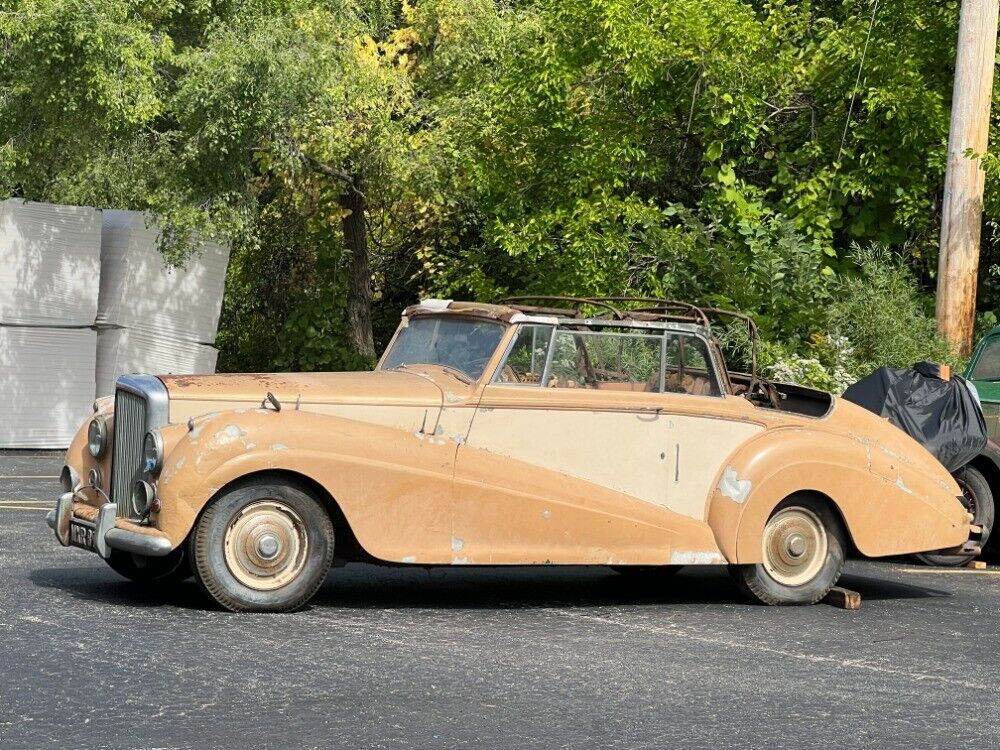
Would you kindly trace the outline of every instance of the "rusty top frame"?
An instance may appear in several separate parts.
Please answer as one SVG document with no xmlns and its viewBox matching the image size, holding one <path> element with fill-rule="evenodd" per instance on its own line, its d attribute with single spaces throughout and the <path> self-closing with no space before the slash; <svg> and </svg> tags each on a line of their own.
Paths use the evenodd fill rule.
<svg viewBox="0 0 1000 750">
<path fill-rule="evenodd" d="M 528 313 L 548 314 L 572 318 L 583 318 L 581 308 L 588 306 L 596 308 L 603 312 L 590 317 L 626 321 L 630 320 L 693 323 L 704 328 L 707 335 L 718 344 L 712 330 L 712 319 L 727 319 L 744 321 L 751 343 L 751 391 L 758 380 L 757 369 L 760 337 L 756 323 L 751 316 L 737 311 L 713 307 L 703 307 L 690 303 L 662 298 L 630 296 L 603 296 L 587 297 L 544 295 L 502 297 L 497 303 Z M 530 303 L 545 303 L 541 307 Z"/>
</svg>

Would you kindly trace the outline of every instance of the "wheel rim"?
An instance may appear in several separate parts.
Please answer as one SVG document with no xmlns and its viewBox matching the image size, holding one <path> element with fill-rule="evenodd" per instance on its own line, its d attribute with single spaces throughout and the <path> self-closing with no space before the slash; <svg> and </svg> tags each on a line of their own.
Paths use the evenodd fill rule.
<svg viewBox="0 0 1000 750">
<path fill-rule="evenodd" d="M 764 566 L 773 579 L 782 585 L 797 586 L 808 583 L 821 571 L 827 557 L 828 545 L 827 532 L 820 518 L 808 509 L 796 507 L 781 510 L 770 519 L 765 527 L 762 544 Z"/>
<path fill-rule="evenodd" d="M 979 512 L 980 505 L 976 495 L 968 483 L 958 478 L 957 482 L 962 492 L 962 502 L 968 512 L 972 514 L 975 522 L 980 521 Z"/>
<path fill-rule="evenodd" d="M 295 511 L 283 503 L 270 499 L 252 503 L 241 510 L 230 523 L 225 534 L 225 560 L 230 572 L 240 583 L 257 590 L 272 590 L 282 587 L 296 578 L 304 567 L 308 549 L 308 540 L 303 521 Z"/>
</svg>

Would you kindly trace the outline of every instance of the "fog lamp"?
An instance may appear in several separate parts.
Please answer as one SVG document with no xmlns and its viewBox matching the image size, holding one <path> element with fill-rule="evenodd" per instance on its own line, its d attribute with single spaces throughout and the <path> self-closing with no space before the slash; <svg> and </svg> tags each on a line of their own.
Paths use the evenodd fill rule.
<svg viewBox="0 0 1000 750">
<path fill-rule="evenodd" d="M 72 467 L 68 465 L 64 465 L 60 474 L 60 480 L 61 486 L 64 492 L 73 492 L 80 483 L 79 473 Z"/>
<path fill-rule="evenodd" d="M 140 480 L 134 484 L 131 499 L 132 506 L 134 513 L 141 517 L 147 516 L 152 508 L 155 500 L 155 491 L 152 485 L 148 482 Z"/>
</svg>

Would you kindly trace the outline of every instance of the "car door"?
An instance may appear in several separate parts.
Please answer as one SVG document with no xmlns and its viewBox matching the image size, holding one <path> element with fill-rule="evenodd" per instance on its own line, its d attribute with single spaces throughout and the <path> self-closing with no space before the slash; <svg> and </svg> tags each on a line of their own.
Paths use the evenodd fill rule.
<svg viewBox="0 0 1000 750">
<path fill-rule="evenodd" d="M 459 449 L 456 462 L 453 519 L 453 561 L 473 563 L 659 564 L 722 561 L 705 520 L 705 504 L 723 460 L 760 427 L 743 419 L 726 419 L 721 386 L 701 340 L 687 333 L 640 330 L 590 331 L 523 325 L 492 382 L 484 388 L 467 439 Z M 696 364 L 692 359 L 692 344 L 700 344 L 703 352 Z"/>
</svg>

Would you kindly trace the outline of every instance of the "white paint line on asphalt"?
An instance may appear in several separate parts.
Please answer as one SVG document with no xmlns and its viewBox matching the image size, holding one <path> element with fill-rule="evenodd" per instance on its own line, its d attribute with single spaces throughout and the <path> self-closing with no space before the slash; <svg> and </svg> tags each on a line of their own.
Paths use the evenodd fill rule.
<svg viewBox="0 0 1000 750">
<path fill-rule="evenodd" d="M 983 575 L 1000 575 L 1000 570 L 996 569 L 983 569 L 979 570 L 967 568 L 929 568 L 924 569 L 914 568 L 894 568 L 893 570 L 897 572 L 911 574 L 960 574 Z"/>
<path fill-rule="evenodd" d="M 0 499 L 0 504 L 7 504 L 11 503 L 16 504 L 43 504 L 49 501 L 38 499 Z"/>
<path fill-rule="evenodd" d="M 17 506 L 0 504 L 0 509 L 22 510 L 39 511 L 43 511 L 52 510 L 54 506 L 25 506 L 21 505 Z"/>
<path fill-rule="evenodd" d="M 837 667 L 871 672 L 906 678 L 918 682 L 937 682 L 975 690 L 990 691 L 994 690 L 996 686 L 978 683 L 943 675 L 935 675 L 888 667 L 861 659 L 844 659 L 839 657 L 810 654 L 753 643 L 743 639 L 735 640 L 723 637 L 706 636 L 703 632 L 693 632 L 673 623 L 669 623 L 665 626 L 645 625 L 627 621 L 620 621 L 596 615 L 579 614 L 571 611 L 553 611 L 554 615 L 594 621 L 610 625 L 623 630 L 643 631 L 648 633 L 679 637 L 706 644 L 785 657 L 817 664 L 829 664 Z"/>
<path fill-rule="evenodd" d="M 59 479 L 58 475 L 0 475 L 0 479 Z"/>
</svg>

